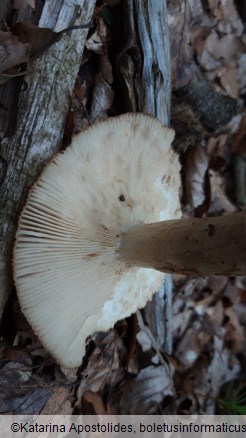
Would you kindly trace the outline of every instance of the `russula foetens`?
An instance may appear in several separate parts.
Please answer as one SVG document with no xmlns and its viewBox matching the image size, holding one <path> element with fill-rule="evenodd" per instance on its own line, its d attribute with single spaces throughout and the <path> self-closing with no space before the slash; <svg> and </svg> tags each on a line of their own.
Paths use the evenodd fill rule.
<svg viewBox="0 0 246 438">
<path fill-rule="evenodd" d="M 180 179 L 178 158 L 171 148 L 174 133 L 154 118 L 140 114 L 127 114 L 94 125 L 73 138 L 71 145 L 51 161 L 29 193 L 28 200 L 20 217 L 14 252 L 13 268 L 16 287 L 23 312 L 46 348 L 61 365 L 69 368 L 80 366 L 84 354 L 86 338 L 95 332 L 110 329 L 117 320 L 124 318 L 143 306 L 159 288 L 166 272 L 179 272 L 193 275 L 222 274 L 229 272 L 233 275 L 245 273 L 245 262 L 239 259 L 245 248 L 245 236 L 240 239 L 240 228 L 245 222 L 245 215 L 240 213 L 223 218 L 189 219 L 179 220 L 181 214 L 179 197 Z"/>
</svg>

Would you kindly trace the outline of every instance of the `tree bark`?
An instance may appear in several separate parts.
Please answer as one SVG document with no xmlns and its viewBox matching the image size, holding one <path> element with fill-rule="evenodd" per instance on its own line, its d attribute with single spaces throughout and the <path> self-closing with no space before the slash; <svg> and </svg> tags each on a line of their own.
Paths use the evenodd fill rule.
<svg viewBox="0 0 246 438">
<path fill-rule="evenodd" d="M 70 98 L 80 65 L 86 37 L 88 31 L 80 29 L 63 36 L 61 40 L 53 45 L 41 56 L 36 60 L 30 63 L 20 95 L 18 109 L 17 123 L 14 134 L 10 138 L 5 137 L 2 141 L 0 155 L 0 255 L 0 315 L 12 287 L 12 270 L 11 266 L 14 237 L 19 213 L 25 201 L 28 190 L 52 156 L 58 151 L 62 141 L 65 122 L 70 102 Z M 46 0 L 39 23 L 39 27 L 49 27 L 57 32 L 67 27 L 82 24 L 87 24 L 91 20 L 95 5 L 95 0 Z"/>
<path fill-rule="evenodd" d="M 158 118 L 165 126 L 169 126 L 170 118 L 170 106 L 171 84 L 168 20 L 167 6 L 166 1 L 147 0 L 126 0 L 125 4 L 124 25 L 125 34 L 124 41 L 124 47 L 118 58 L 117 67 L 119 78 L 122 85 L 124 100 L 124 108 L 128 111 L 137 111 L 152 115 Z M 168 274 L 163 287 L 144 310 L 144 316 L 156 340 L 158 348 L 170 354 L 172 350 L 171 321 L 171 310 L 172 280 Z"/>
</svg>

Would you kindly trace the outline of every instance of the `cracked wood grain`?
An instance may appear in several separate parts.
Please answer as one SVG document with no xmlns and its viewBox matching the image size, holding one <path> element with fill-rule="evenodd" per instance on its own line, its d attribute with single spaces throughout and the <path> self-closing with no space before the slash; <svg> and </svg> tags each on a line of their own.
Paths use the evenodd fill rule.
<svg viewBox="0 0 246 438">
<path fill-rule="evenodd" d="M 153 0 L 127 0 L 124 4 L 125 8 L 124 23 L 125 32 L 123 49 L 118 58 L 117 67 L 120 82 L 122 86 L 125 107 L 126 111 L 137 111 L 149 114 L 158 118 L 165 126 L 169 126 L 170 118 L 170 102 L 171 88 L 170 55 L 167 5 L 165 0 L 160 2 Z M 144 310 L 145 318 L 156 340 L 158 346 L 162 351 L 171 354 L 172 348 L 171 322 L 172 308 L 172 277 L 168 274 L 162 288 L 147 305 Z"/>
<path fill-rule="evenodd" d="M 58 151 L 62 141 L 66 116 L 69 108 L 70 98 L 78 72 L 88 30 L 77 29 L 62 37 L 60 41 L 53 45 L 41 56 L 30 64 L 20 95 L 16 128 L 14 134 L 10 137 L 5 137 L 2 142 L 0 152 L 0 290 L 0 315 L 13 284 L 11 262 L 15 231 L 19 214 L 27 195 L 28 190 L 52 156 Z M 39 23 L 39 27 L 49 27 L 57 32 L 72 25 L 86 24 L 91 20 L 95 5 L 95 0 L 46 0 Z"/>
</svg>

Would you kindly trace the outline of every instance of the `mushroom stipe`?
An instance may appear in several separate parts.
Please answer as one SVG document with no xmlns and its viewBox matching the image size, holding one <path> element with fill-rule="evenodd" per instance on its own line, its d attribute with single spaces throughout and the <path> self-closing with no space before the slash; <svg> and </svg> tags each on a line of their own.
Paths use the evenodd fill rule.
<svg viewBox="0 0 246 438">
<path fill-rule="evenodd" d="M 97 331 L 104 331 L 112 327 L 116 321 L 128 316 L 144 305 L 160 287 L 167 272 L 176 272 L 196 276 L 215 274 L 222 275 L 246 275 L 246 242 L 245 233 L 246 213 L 242 212 L 218 218 L 182 219 L 179 197 L 180 181 L 180 167 L 178 158 L 171 148 L 174 132 L 152 117 L 140 114 L 126 114 L 94 125 L 74 137 L 70 146 L 51 161 L 31 190 L 20 217 L 14 250 L 13 267 L 15 282 L 19 299 L 23 312 L 45 347 L 62 366 L 70 368 L 77 367 L 81 364 L 85 351 L 86 338 Z"/>
</svg>

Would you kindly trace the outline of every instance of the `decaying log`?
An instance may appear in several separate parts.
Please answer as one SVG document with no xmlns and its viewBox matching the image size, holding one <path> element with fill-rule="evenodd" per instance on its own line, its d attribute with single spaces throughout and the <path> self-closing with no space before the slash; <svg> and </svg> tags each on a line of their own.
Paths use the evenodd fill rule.
<svg viewBox="0 0 246 438">
<path fill-rule="evenodd" d="M 140 111 L 157 117 L 164 125 L 169 126 L 170 116 L 170 91 L 171 84 L 169 43 L 166 0 L 159 2 L 155 0 L 128 0 L 124 2 L 125 8 L 124 26 L 125 34 L 125 41 L 124 48 L 118 58 L 117 68 L 124 94 L 125 107 L 127 111 Z M 164 286 L 144 310 L 144 315 L 160 349 L 170 354 L 172 348 L 171 325 L 171 305 L 172 283 L 171 276 L 168 274 Z"/>
<path fill-rule="evenodd" d="M 126 35 L 125 42 L 125 47 L 118 59 L 118 70 L 124 90 L 126 110 L 130 111 L 138 111 L 150 114 L 157 117 L 165 126 L 169 125 L 170 113 L 170 59 L 166 1 L 158 2 L 152 0 L 147 2 L 143 0 L 128 0 L 125 3 L 125 18 L 127 21 L 124 25 Z"/>
<path fill-rule="evenodd" d="M 41 56 L 29 65 L 29 72 L 25 77 L 25 82 L 19 97 L 17 125 L 14 133 L 10 138 L 5 137 L 2 142 L 0 156 L 0 255 L 0 314 L 12 287 L 11 262 L 15 230 L 19 213 L 24 202 L 29 188 L 37 178 L 44 166 L 58 149 L 61 144 L 66 117 L 69 108 L 70 98 L 79 68 L 88 30 L 77 29 L 62 37 L 61 40 L 53 45 Z M 39 24 L 40 27 L 49 27 L 57 32 L 70 26 L 82 24 L 87 24 L 91 20 L 95 5 L 95 0 L 46 0 Z"/>
</svg>

